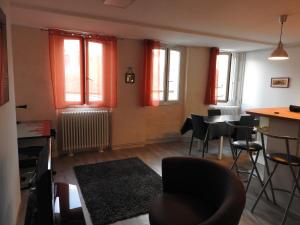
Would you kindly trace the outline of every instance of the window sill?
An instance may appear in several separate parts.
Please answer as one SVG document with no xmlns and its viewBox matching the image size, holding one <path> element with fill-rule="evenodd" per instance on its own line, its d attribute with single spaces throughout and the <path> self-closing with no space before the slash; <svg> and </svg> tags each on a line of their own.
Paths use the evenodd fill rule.
<svg viewBox="0 0 300 225">
<path fill-rule="evenodd" d="M 180 102 L 178 101 L 160 101 L 159 104 L 159 106 L 176 105 L 180 104 Z"/>
</svg>

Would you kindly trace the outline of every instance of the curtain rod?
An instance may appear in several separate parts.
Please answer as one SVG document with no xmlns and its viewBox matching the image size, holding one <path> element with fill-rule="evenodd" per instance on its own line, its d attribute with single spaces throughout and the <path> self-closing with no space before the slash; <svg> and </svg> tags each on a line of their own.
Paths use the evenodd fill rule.
<svg viewBox="0 0 300 225">
<path fill-rule="evenodd" d="M 85 31 L 71 30 L 65 29 L 53 28 L 49 29 L 51 28 L 40 28 L 41 31 L 45 31 L 47 32 L 52 29 L 57 30 L 59 30 L 65 32 L 69 32 L 73 34 L 82 35 L 92 35 L 107 36 L 111 36 L 113 35 L 109 35 L 102 33 L 89 32 Z M 120 40 L 124 40 L 124 38 L 117 37 L 113 36 L 117 39 Z"/>
</svg>

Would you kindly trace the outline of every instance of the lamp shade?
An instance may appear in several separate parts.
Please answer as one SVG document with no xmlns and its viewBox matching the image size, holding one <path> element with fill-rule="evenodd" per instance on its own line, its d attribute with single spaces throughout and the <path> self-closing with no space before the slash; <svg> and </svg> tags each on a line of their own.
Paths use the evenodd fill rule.
<svg viewBox="0 0 300 225">
<path fill-rule="evenodd" d="M 272 53 L 269 58 L 269 60 L 285 60 L 289 58 L 287 52 L 284 50 L 282 42 L 280 41 L 277 47 Z"/>
</svg>

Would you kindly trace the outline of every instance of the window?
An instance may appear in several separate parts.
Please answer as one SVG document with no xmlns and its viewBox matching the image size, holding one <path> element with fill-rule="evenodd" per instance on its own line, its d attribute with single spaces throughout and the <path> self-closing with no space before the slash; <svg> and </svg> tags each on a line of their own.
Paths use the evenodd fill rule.
<svg viewBox="0 0 300 225">
<path fill-rule="evenodd" d="M 228 102 L 229 88 L 230 80 L 231 60 L 231 53 L 223 53 L 225 52 L 221 53 L 217 56 L 217 67 L 218 75 L 217 94 L 217 101 L 220 102 Z"/>
<path fill-rule="evenodd" d="M 87 83 L 82 82 L 81 71 L 81 60 L 82 50 L 80 40 L 65 39 L 64 42 L 64 69 L 65 91 L 64 95 L 66 102 L 83 102 L 86 104 L 93 102 L 103 101 L 102 91 L 103 89 L 102 85 L 103 83 L 103 61 L 102 44 L 97 42 L 87 41 L 87 52 L 86 50 L 87 58 L 87 73 L 85 73 L 84 80 L 87 80 Z"/>
<path fill-rule="evenodd" d="M 159 81 L 157 85 L 153 83 L 153 99 L 158 99 L 162 102 L 175 101 L 179 101 L 179 91 L 180 69 L 180 51 L 174 49 L 164 48 L 154 49 L 153 60 L 153 71 L 156 71 L 155 68 L 159 67 L 158 72 L 159 70 L 158 79 Z M 154 74 L 154 81 L 156 75 Z M 159 87 L 154 86 L 156 85 Z"/>
<path fill-rule="evenodd" d="M 83 105 L 99 107 L 116 107 L 116 96 L 117 72 L 116 68 L 117 59 L 116 54 L 117 50 L 116 45 L 117 43 L 115 38 L 111 37 L 100 37 L 96 35 L 83 36 L 55 30 L 49 31 L 50 49 L 50 57 L 51 73 L 54 91 L 54 95 L 56 108 L 62 108 Z"/>
<path fill-rule="evenodd" d="M 82 91 L 81 72 L 80 58 L 81 53 L 80 40 L 64 40 L 64 77 L 65 89 L 64 98 L 66 102 L 82 102 L 81 89 Z"/>
</svg>

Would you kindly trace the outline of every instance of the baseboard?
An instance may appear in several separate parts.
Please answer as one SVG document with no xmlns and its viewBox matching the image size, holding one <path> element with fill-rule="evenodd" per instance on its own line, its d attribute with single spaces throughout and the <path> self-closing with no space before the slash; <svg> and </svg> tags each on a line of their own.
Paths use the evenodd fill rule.
<svg viewBox="0 0 300 225">
<path fill-rule="evenodd" d="M 112 146 L 112 150 L 118 150 L 122 149 L 135 148 L 143 147 L 145 146 L 145 142 L 139 142 L 137 143 L 130 143 L 115 145 Z"/>
<path fill-rule="evenodd" d="M 175 135 L 177 136 L 166 137 L 154 139 L 150 139 L 146 140 L 146 144 L 151 144 L 162 143 L 173 142 L 180 141 L 181 140 L 181 136 L 179 136 Z"/>
<path fill-rule="evenodd" d="M 182 139 L 182 137 L 178 135 L 174 136 L 166 137 L 161 138 L 151 139 L 149 139 L 144 142 L 128 143 L 124 144 L 114 145 L 112 146 L 112 150 L 118 150 L 122 149 L 135 148 L 144 147 L 145 145 L 152 144 L 164 143 L 171 142 L 181 141 Z"/>
</svg>

